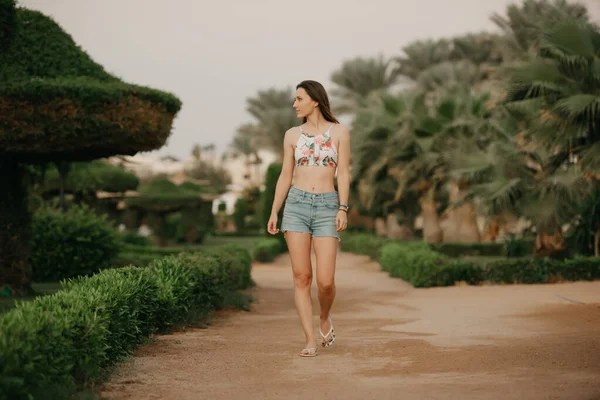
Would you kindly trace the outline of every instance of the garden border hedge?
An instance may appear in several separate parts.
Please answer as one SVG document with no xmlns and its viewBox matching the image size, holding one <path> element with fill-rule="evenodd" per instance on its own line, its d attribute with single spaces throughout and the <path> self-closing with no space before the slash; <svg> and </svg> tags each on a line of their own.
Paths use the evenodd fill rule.
<svg viewBox="0 0 600 400">
<path fill-rule="evenodd" d="M 158 258 L 145 268 L 131 266 L 104 270 L 90 277 L 81 277 L 61 282 L 63 289 L 55 294 L 39 297 L 29 302 L 19 302 L 14 309 L 0 315 L 0 398 L 18 399 L 42 396 L 46 398 L 96 382 L 108 367 L 127 356 L 152 333 L 166 331 L 176 324 L 189 321 L 191 316 L 221 307 L 226 296 L 233 291 L 252 286 L 250 274 L 252 260 L 247 250 L 235 245 L 226 245 L 195 253 L 188 253 Z"/>
<path fill-rule="evenodd" d="M 559 281 L 593 280 L 600 279 L 600 257 L 577 257 L 565 260 L 554 260 L 543 258 L 509 258 L 488 262 L 483 265 L 458 258 L 454 258 L 433 250 L 443 247 L 437 244 L 433 245 L 418 241 L 412 242 L 401 242 L 366 234 L 357 235 L 346 235 L 342 241 L 342 250 L 368 256 L 380 263 L 382 269 L 394 277 L 399 277 L 417 287 L 450 286 L 458 282 L 465 282 L 472 285 L 486 283 L 522 283 L 529 284 Z M 463 245 L 449 244 L 450 254 L 456 254 L 455 250 Z M 464 244 L 465 248 L 470 244 Z"/>
</svg>

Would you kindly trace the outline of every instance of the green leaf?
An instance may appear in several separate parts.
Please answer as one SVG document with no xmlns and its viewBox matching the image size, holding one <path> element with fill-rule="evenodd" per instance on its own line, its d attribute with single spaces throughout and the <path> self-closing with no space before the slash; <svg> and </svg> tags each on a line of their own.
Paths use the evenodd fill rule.
<svg viewBox="0 0 600 400">
<path fill-rule="evenodd" d="M 556 111 L 566 114 L 570 119 L 579 118 L 585 118 L 590 122 L 600 120 L 600 96 L 588 94 L 578 94 L 559 100 L 555 105 Z"/>
</svg>

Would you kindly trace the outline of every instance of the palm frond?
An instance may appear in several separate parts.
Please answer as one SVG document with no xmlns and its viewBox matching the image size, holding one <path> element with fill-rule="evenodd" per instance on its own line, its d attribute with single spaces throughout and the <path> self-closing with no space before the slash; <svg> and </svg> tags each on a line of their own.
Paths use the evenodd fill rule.
<svg viewBox="0 0 600 400">
<path fill-rule="evenodd" d="M 600 94 L 596 95 L 588 94 L 577 94 L 557 101 L 554 107 L 555 110 L 571 120 L 576 120 L 581 121 L 586 125 L 588 125 L 595 121 L 600 121 Z"/>
</svg>

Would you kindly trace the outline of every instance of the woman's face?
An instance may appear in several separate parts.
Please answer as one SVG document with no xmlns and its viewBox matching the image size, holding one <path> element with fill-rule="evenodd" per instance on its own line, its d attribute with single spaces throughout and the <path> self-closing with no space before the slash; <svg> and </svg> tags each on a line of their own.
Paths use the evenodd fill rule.
<svg viewBox="0 0 600 400">
<path fill-rule="evenodd" d="M 298 88 L 296 91 L 296 95 L 295 100 L 293 106 L 296 112 L 298 118 L 302 119 L 306 117 L 311 114 L 318 105 L 318 103 L 311 99 L 307 93 L 304 88 Z"/>
</svg>

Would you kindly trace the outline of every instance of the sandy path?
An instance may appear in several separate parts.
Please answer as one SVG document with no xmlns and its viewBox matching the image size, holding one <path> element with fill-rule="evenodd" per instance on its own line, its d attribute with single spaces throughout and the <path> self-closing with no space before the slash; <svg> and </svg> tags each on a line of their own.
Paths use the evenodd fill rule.
<svg viewBox="0 0 600 400">
<path fill-rule="evenodd" d="M 301 358 L 296 355 L 305 343 L 294 306 L 288 255 L 282 255 L 275 264 L 254 266 L 252 273 L 258 287 L 252 290 L 255 301 L 250 312 L 227 310 L 218 313 L 210 327 L 160 337 L 158 342 L 141 347 L 131 362 L 124 363 L 102 390 L 103 399 L 317 399 L 554 399 L 585 400 L 600 399 L 600 281 L 544 285 L 522 285 L 475 287 L 464 286 L 415 290 L 401 280 L 390 278 L 365 257 L 341 253 L 336 278 L 338 294 L 332 313 L 337 339 L 332 348 L 321 349 L 316 358 Z M 316 330 L 318 321 L 318 303 L 313 282 L 313 299 Z"/>
</svg>

